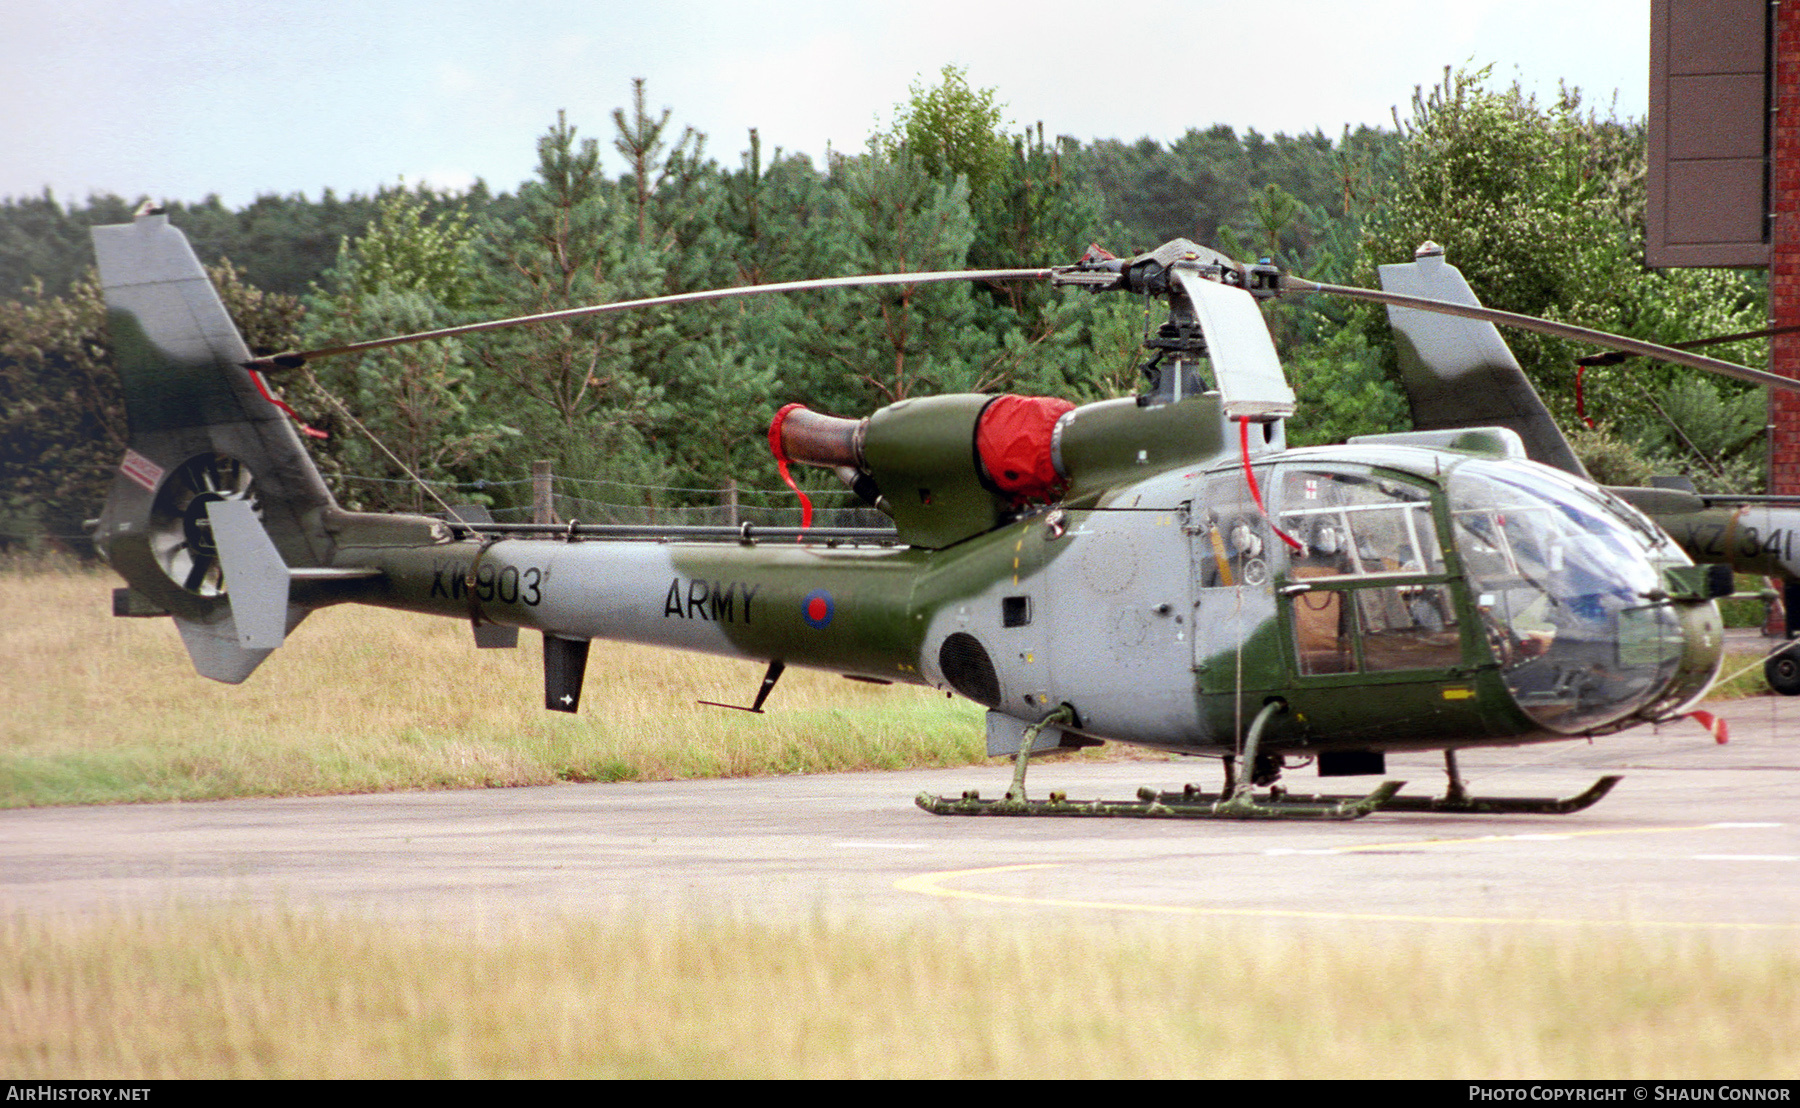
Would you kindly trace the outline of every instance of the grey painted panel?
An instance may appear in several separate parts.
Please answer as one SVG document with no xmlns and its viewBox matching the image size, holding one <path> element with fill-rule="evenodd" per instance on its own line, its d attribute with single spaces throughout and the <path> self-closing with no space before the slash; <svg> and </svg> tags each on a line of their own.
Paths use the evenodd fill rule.
<svg viewBox="0 0 1800 1108">
<path fill-rule="evenodd" d="M 1668 85 L 1669 120 L 1668 155 L 1672 160 L 1746 158 L 1762 161 L 1765 126 L 1763 74 L 1759 70 L 1748 74 L 1710 74 L 1671 78 Z"/>
<path fill-rule="evenodd" d="M 484 613 L 501 622 L 518 622 L 570 638 L 633 641 L 713 653 L 737 654 L 719 623 L 703 619 L 668 618 L 663 607 L 672 582 L 680 576 L 667 545 L 646 543 L 574 543 L 511 541 L 495 544 L 486 558 L 525 570 L 539 568 L 540 603 L 526 604 L 523 596 L 509 604 L 502 600 L 482 604 Z"/>
<path fill-rule="evenodd" d="M 290 589 L 290 575 L 279 554 L 258 519 L 255 506 L 247 500 L 223 500 L 207 503 L 205 508 L 222 565 L 229 602 L 241 645 L 247 648 L 280 648 L 285 638 L 285 621 Z"/>
<path fill-rule="evenodd" d="M 1668 213 L 1666 233 L 1669 245 L 1723 244 L 1761 241 L 1763 221 L 1763 179 L 1765 167 L 1760 157 L 1733 160 L 1703 161 L 1672 161 L 1668 166 Z"/>
<path fill-rule="evenodd" d="M 178 361 L 195 362 L 222 360 L 235 364 L 249 359 L 249 353 L 182 232 L 168 224 L 167 216 L 149 216 L 130 224 L 92 227 L 97 264 L 109 308 L 137 313 L 165 356 Z"/>
<path fill-rule="evenodd" d="M 1182 514 L 1174 511 L 1074 512 L 1067 538 L 1078 546 L 1046 567 L 1044 636 L 1049 657 L 1051 701 L 1073 703 L 1084 729 L 1094 734 L 1157 744 L 1193 743 L 1202 737 L 1192 664 L 1193 617 L 1190 596 L 1191 567 Z"/>
<path fill-rule="evenodd" d="M 994 711 L 988 711 L 985 716 L 986 752 L 990 757 L 1012 756 L 1017 754 L 1024 740 L 1024 734 L 1029 725 L 1026 721 Z M 1034 738 L 1031 749 L 1033 753 L 1052 751 L 1060 748 L 1065 734 L 1055 726 L 1041 728 Z"/>
<path fill-rule="evenodd" d="M 1286 417 L 1294 411 L 1295 395 L 1287 382 L 1266 323 L 1250 294 L 1203 278 L 1186 270 L 1176 269 L 1174 275 L 1189 298 L 1204 333 L 1225 412 L 1230 417 Z"/>
<path fill-rule="evenodd" d="M 197 673 L 206 678 L 228 684 L 240 684 L 274 651 L 268 648 L 246 648 L 240 644 L 240 636 L 228 607 L 221 606 L 213 618 L 203 621 L 174 616 L 174 622 Z M 290 634 L 310 611 L 305 608 L 290 605 L 287 612 L 286 629 Z"/>
</svg>

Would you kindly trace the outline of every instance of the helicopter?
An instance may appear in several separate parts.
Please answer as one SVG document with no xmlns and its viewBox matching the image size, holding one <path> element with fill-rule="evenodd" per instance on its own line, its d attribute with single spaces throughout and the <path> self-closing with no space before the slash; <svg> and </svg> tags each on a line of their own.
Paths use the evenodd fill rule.
<svg viewBox="0 0 1800 1108">
<path fill-rule="evenodd" d="M 891 274 L 715 289 L 253 359 L 179 229 L 152 209 L 92 231 L 131 436 L 94 533 L 95 545 L 127 584 L 113 593 L 116 615 L 171 618 L 201 676 L 242 683 L 314 609 L 351 602 L 468 621 L 477 648 L 515 648 L 522 628 L 542 634 L 545 708 L 578 712 L 591 639 L 616 639 L 763 661 L 768 668 L 749 710 L 760 712 L 787 666 L 813 667 L 863 681 L 926 685 L 983 705 L 988 754 L 1015 760 L 1006 796 L 917 797 L 932 814 L 1350 819 L 1378 811 L 1571 812 L 1600 800 L 1616 776 L 1572 798 L 1471 797 L 1456 765 L 1458 749 L 1593 737 L 1690 714 L 1720 669 L 1723 635 L 1715 599 L 1731 589 L 1626 500 L 1570 470 L 1535 462 L 1517 431 L 1498 425 L 1365 436 L 1336 447 L 1289 448 L 1283 424 L 1296 408 L 1258 302 L 1316 286 L 1180 239 L 1127 259 L 1092 248 L 1075 264 L 1042 269 Z M 315 358 L 550 318 L 811 288 L 975 280 L 1024 280 L 1164 301 L 1169 318 L 1148 337 L 1143 393 L 1078 406 L 1046 396 L 912 396 L 855 420 L 788 405 L 769 427 L 777 462 L 825 467 L 893 520 L 890 529 L 499 524 L 481 518 L 354 512 L 338 506 L 264 378 Z M 1024 778 L 1032 754 L 1110 741 L 1222 760 L 1223 789 L 1140 790 L 1136 800 L 1031 799 Z M 1387 751 L 1443 750 L 1448 781 L 1444 796 L 1402 796 L 1396 780 L 1363 794 L 1292 795 L 1277 783 L 1283 769 L 1313 761 L 1321 777 L 1384 775 Z"/>
<path fill-rule="evenodd" d="M 1386 309 L 1397 338 L 1397 359 L 1415 430 L 1435 430 L 1496 425 L 1517 431 L 1530 458 L 1588 480 L 1589 475 L 1490 320 L 1415 308 L 1390 300 Z M 1648 514 L 1698 563 L 1727 565 L 1736 573 L 1759 575 L 1780 584 L 1786 644 L 1771 653 L 1764 663 L 1765 678 L 1775 693 L 1800 696 L 1800 622 L 1800 498 L 1768 495 L 1699 493 L 1686 477 L 1661 477 L 1650 487 L 1610 486 L 1608 490 Z M 1481 303 L 1464 277 L 1433 242 L 1419 246 L 1413 262 L 1378 266 L 1379 283 L 1389 292 L 1479 308 Z M 1702 367 L 1753 383 L 1786 387 L 1786 379 L 1741 367 L 1727 367 L 1706 362 Z M 1633 351 L 1628 347 L 1578 359 L 1577 365 L 1616 364 Z M 1757 336 L 1732 334 L 1714 342 Z M 1704 343 L 1687 343 L 1683 351 Z"/>
</svg>

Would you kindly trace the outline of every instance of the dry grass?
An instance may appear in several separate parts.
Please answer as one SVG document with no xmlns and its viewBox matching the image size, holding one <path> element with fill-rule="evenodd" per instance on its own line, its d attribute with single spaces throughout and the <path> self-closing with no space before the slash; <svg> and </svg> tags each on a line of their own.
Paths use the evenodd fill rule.
<svg viewBox="0 0 1800 1108">
<path fill-rule="evenodd" d="M 0 806 L 538 784 L 561 780 L 661 779 L 965 764 L 984 759 L 980 709 L 921 688 L 875 686 L 802 670 L 787 671 L 762 716 L 697 705 L 699 698 L 747 705 L 761 681 L 761 664 L 599 642 L 594 643 L 580 715 L 549 714 L 542 706 L 541 647 L 536 635 L 522 635 L 519 650 L 477 651 L 461 622 L 348 606 L 317 611 L 243 686 L 225 686 L 197 677 L 168 619 L 120 619 L 110 616 L 111 574 L 53 568 L 0 574 L 0 659 L 10 679 L 0 686 Z"/>
<path fill-rule="evenodd" d="M 1552 940 L 1485 934 L 1407 941 L 1221 926 L 1076 931 L 999 923 L 883 929 L 832 923 L 769 925 L 730 920 L 568 921 L 497 927 L 475 935 L 243 910 L 163 913 L 77 922 L 16 919 L 0 927 L 0 1069 L 13 1078 L 599 1077 L 1073 1077 L 1784 1078 L 1800 1070 L 1800 995 L 1794 954 L 1732 953 L 1715 941 L 1586 934 Z"/>
<path fill-rule="evenodd" d="M 0 685 L 0 807 L 541 784 L 562 780 L 676 779 L 974 764 L 985 761 L 980 707 L 912 686 L 876 686 L 794 668 L 785 673 L 763 716 L 698 705 L 700 699 L 747 705 L 763 677 L 761 663 L 594 642 L 579 716 L 544 711 L 538 636 L 523 634 L 520 649 L 477 651 L 463 622 L 347 606 L 318 611 L 242 686 L 224 686 L 196 676 L 170 620 L 111 617 L 112 573 L 50 563 L 0 568 L 0 662 L 10 679 Z M 1722 695 L 1766 693 L 1756 664 Z M 1134 749 L 1111 745 L 1075 758 L 1140 756 Z"/>
</svg>

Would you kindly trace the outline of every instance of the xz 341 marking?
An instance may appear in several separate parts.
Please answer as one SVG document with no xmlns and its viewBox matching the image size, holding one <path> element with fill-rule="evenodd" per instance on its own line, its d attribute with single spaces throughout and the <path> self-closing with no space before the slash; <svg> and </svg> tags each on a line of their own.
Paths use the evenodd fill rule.
<svg viewBox="0 0 1800 1108">
<path fill-rule="evenodd" d="M 1764 539 L 1756 527 L 1747 525 L 1734 528 L 1728 524 L 1705 523 L 1693 526 L 1690 531 L 1690 547 L 1710 557 L 1721 558 L 1741 557 L 1745 559 L 1768 556 L 1782 562 L 1792 561 L 1793 532 L 1784 529 L 1775 529 Z"/>
</svg>

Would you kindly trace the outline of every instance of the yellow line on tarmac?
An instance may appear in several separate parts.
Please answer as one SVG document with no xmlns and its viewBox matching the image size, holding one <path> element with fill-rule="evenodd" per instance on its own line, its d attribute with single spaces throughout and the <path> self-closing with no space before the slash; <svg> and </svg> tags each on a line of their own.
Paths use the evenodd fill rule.
<svg viewBox="0 0 1800 1108">
<path fill-rule="evenodd" d="M 1777 932 L 1800 930 L 1800 923 L 1748 923 L 1433 915 L 1256 908 L 1222 908 L 1023 896 L 949 888 L 946 883 L 960 879 L 1063 867 L 1082 864 L 1074 861 L 1021 864 L 920 874 L 894 882 L 895 890 L 945 898 L 997 903 L 1199 917 L 1300 919 L 1317 921 L 1491 925 L 1530 924 L 1563 927 L 1618 927 L 1671 930 L 1724 930 Z M 1456 840 L 1422 840 L 1388 844 L 1331 848 L 1330 853 L 1348 853 L 1400 847 L 1453 845 L 1505 841 L 1540 841 L 1544 837 L 1565 838 L 1606 835 L 1728 829 L 1733 824 L 1708 824 L 1676 827 L 1622 829 L 1530 835 L 1495 835 Z"/>
<path fill-rule="evenodd" d="M 1331 853 L 1355 853 L 1418 847 L 1436 847 L 1513 841 L 1534 842 L 1605 836 L 1699 831 L 1737 828 L 1739 824 L 1710 823 L 1702 825 L 1690 825 L 1644 828 L 1624 828 L 1560 832 L 1535 832 L 1487 835 L 1458 839 L 1434 839 L 1359 845 L 1327 848 Z"/>
</svg>

